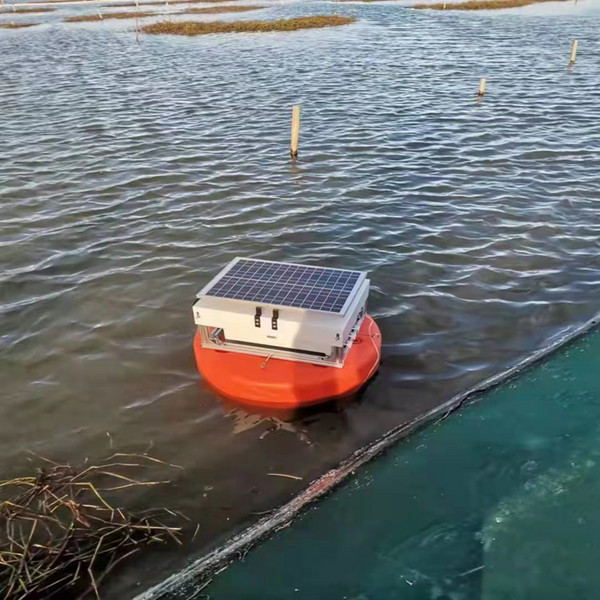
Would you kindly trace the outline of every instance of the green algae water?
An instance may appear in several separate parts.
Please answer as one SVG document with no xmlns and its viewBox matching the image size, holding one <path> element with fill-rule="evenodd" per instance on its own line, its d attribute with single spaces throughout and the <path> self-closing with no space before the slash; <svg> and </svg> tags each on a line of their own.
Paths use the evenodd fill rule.
<svg viewBox="0 0 600 600">
<path fill-rule="evenodd" d="M 434 426 L 415 435 L 357 473 L 351 480 L 270 540 L 249 553 L 243 562 L 236 563 L 196 596 L 220 599 L 458 600 L 583 599 L 600 597 L 600 509 L 600 332 L 593 332 L 546 361 L 480 397 L 478 401 Z"/>
</svg>

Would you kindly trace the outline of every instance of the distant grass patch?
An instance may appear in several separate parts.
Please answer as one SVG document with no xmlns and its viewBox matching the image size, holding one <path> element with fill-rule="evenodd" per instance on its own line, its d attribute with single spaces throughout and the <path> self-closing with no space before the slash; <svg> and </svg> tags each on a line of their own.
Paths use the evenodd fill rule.
<svg viewBox="0 0 600 600">
<path fill-rule="evenodd" d="M 230 1 L 236 1 L 234 0 L 169 0 L 169 4 L 203 3 L 212 3 Z M 137 5 L 135 1 L 129 1 L 121 3 L 107 3 L 101 6 L 110 7 L 136 7 Z M 138 6 L 161 5 L 165 5 L 167 0 L 151 0 L 147 2 L 140 1 Z M 79 6 L 90 5 L 98 6 L 97 0 L 83 0 L 79 2 Z M 45 4 L 59 4 L 72 2 L 72 0 L 45 0 Z"/>
<path fill-rule="evenodd" d="M 45 5 L 46 4 L 53 4 L 70 3 L 73 1 L 71 0 L 44 0 Z M 83 0 L 79 2 L 79 5 L 84 5 L 88 4 L 93 5 L 97 5 L 97 0 Z"/>
<path fill-rule="evenodd" d="M 0 23 L 0 28 L 7 29 L 15 29 L 32 27 L 33 26 L 38 25 L 38 23 L 24 23 L 11 22 L 7 23 Z"/>
<path fill-rule="evenodd" d="M 545 2 L 568 1 L 566 0 L 469 0 L 465 2 L 456 2 L 429 4 L 418 4 L 411 7 L 415 9 L 434 10 L 489 10 L 520 7 L 532 4 Z"/>
<path fill-rule="evenodd" d="M 166 21 L 150 24 L 141 28 L 142 32 L 150 34 L 166 34 L 191 36 L 216 33 L 245 33 L 287 31 L 345 25 L 355 22 L 354 18 L 337 15 L 318 15 L 314 16 L 265 21 L 243 21 L 202 23 L 193 21 L 179 22 L 170 22 Z"/>
<path fill-rule="evenodd" d="M 70 17 L 63 20 L 66 22 L 86 22 L 99 21 L 111 19 L 127 19 L 140 18 L 152 16 L 156 16 L 156 13 L 146 12 L 118 12 L 114 13 L 105 13 L 100 16 L 99 14 L 91 15 L 85 15 Z"/>
<path fill-rule="evenodd" d="M 114 3 L 103 5 L 106 7 L 129 7 L 129 8 L 138 6 L 142 8 L 149 6 L 162 5 L 163 7 L 166 3 L 166 0 L 153 0 L 146 2 L 140 2 L 139 5 L 134 2 Z M 179 4 L 201 4 L 236 1 L 234 0 L 170 0 L 168 5 Z"/>
<path fill-rule="evenodd" d="M 266 6 L 252 5 L 235 5 L 231 6 L 220 6 L 201 8 L 192 8 L 176 14 L 205 14 L 228 13 L 233 13 L 257 10 L 267 8 Z"/>
<path fill-rule="evenodd" d="M 56 11 L 56 8 L 45 8 L 39 7 L 41 8 L 20 8 L 10 9 L 6 8 L 2 11 L 0 11 L 0 14 L 25 13 L 44 13 Z"/>
</svg>

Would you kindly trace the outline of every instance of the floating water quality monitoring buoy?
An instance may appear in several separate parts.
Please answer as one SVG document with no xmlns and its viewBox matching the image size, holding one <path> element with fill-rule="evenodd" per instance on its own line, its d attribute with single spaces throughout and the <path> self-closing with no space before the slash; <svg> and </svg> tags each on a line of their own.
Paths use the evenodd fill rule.
<svg viewBox="0 0 600 600">
<path fill-rule="evenodd" d="M 381 335 L 376 323 L 366 312 L 366 303 L 369 291 L 369 281 L 365 272 L 311 266 L 243 258 L 235 258 L 199 292 L 193 306 L 194 319 L 198 328 L 194 341 L 194 351 L 199 371 L 209 385 L 226 397 L 242 402 L 260 406 L 278 408 L 298 408 L 348 396 L 358 391 L 377 371 L 381 354 Z"/>
</svg>

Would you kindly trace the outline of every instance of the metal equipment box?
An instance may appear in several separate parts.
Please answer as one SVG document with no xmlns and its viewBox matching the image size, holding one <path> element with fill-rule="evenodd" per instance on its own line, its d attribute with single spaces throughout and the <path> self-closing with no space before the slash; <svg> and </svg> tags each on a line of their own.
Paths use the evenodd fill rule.
<svg viewBox="0 0 600 600">
<path fill-rule="evenodd" d="M 231 262 L 199 292 L 193 306 L 194 319 L 200 333 L 202 345 L 217 349 L 289 360 L 341 367 L 365 316 L 369 285 L 367 273 L 363 272 L 243 258 L 238 257 Z"/>
</svg>

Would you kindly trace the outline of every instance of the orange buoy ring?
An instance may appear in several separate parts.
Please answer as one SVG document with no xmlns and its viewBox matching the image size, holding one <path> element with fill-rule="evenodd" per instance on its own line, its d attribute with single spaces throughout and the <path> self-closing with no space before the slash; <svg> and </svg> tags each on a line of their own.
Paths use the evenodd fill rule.
<svg viewBox="0 0 600 600">
<path fill-rule="evenodd" d="M 266 361 L 265 357 L 218 350 L 202 347 L 198 332 L 194 338 L 194 351 L 198 369 L 208 384 L 225 397 L 244 403 L 267 407 L 289 409 L 312 405 L 345 397 L 356 392 L 367 383 L 377 370 L 381 359 L 381 333 L 375 321 L 367 314 L 360 328 L 356 339 L 346 358 L 342 368 L 272 358 Z"/>
</svg>

